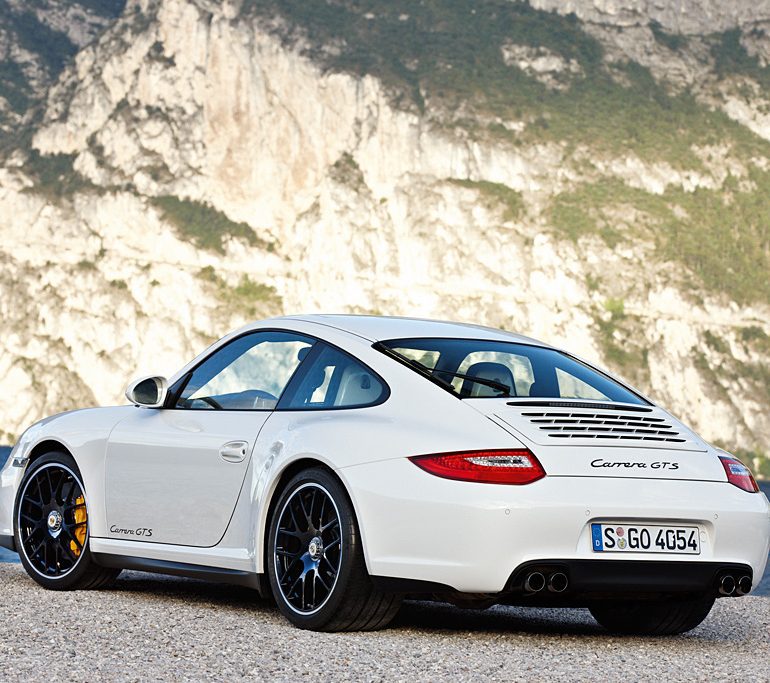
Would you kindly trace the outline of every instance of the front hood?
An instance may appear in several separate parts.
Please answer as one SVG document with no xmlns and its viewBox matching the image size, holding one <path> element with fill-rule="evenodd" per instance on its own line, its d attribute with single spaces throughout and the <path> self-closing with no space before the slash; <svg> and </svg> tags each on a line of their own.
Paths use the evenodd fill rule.
<svg viewBox="0 0 770 683">
<path fill-rule="evenodd" d="M 694 433 L 662 409 L 655 406 L 563 400 L 464 399 L 471 405 L 525 444 L 535 453 L 549 475 L 570 476 L 622 477 L 726 481 L 724 470 L 714 450 Z"/>
</svg>

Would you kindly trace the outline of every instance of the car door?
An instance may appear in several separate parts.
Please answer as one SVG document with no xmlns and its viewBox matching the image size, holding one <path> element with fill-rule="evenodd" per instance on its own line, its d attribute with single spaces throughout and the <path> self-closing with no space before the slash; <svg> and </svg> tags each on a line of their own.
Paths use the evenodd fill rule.
<svg viewBox="0 0 770 683">
<path fill-rule="evenodd" d="M 116 426 L 109 438 L 106 459 L 106 490 L 107 534 L 109 538 L 210 548 L 220 541 L 226 531 L 242 486 L 257 436 L 277 403 L 284 389 L 315 341 L 298 333 L 279 331 L 256 331 L 237 338 L 216 350 L 182 380 L 181 386 L 164 409 L 140 408 Z"/>
</svg>

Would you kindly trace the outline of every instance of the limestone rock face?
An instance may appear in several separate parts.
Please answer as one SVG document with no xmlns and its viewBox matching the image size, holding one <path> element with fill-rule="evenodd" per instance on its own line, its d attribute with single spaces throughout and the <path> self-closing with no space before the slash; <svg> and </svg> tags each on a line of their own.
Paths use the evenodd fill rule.
<svg viewBox="0 0 770 683">
<path fill-rule="evenodd" d="M 194 0 L 131 0 L 119 18 L 80 50 L 49 92 L 40 120 L 29 129 L 31 142 L 6 155 L 0 174 L 0 304 L 5 333 L 0 338 L 0 428 L 9 438 L 44 414 L 81 405 L 121 401 L 122 388 L 133 375 L 155 371 L 170 374 L 229 329 L 250 319 L 282 312 L 355 312 L 447 318 L 503 327 L 549 341 L 619 373 L 694 426 L 705 438 L 758 453 L 770 451 L 770 413 L 767 409 L 770 308 L 763 297 L 741 299 L 700 282 L 660 241 L 678 221 L 695 220 L 695 193 L 751 194 L 767 169 L 763 138 L 770 139 L 762 88 L 718 78 L 705 34 L 770 20 L 767 3 L 667 0 L 557 2 L 532 0 L 532 8 L 577 13 L 584 33 L 601 46 L 608 83 L 624 83 L 628 63 L 641 66 L 673 99 L 686 90 L 705 111 L 724 111 L 757 150 L 740 154 L 732 141 L 704 140 L 689 147 L 689 164 L 654 157 L 630 144 L 612 151 L 547 135 L 532 137 L 540 121 L 524 111 L 441 110 L 434 92 L 420 90 L 425 106 L 404 105 L 379 73 L 329 65 L 346 47 L 329 40 L 319 48 L 310 32 L 288 33 L 286 16 L 250 12 L 247 3 Z M 560 97 L 593 76 L 579 58 L 510 39 L 496 53 L 506 66 Z M 569 212 L 584 211 L 592 227 L 566 233 L 558 227 Z M 651 20 L 671 34 L 688 34 L 676 49 L 653 35 Z M 625 196 L 608 206 L 589 204 L 605 185 Z M 763 37 L 753 34 L 753 55 L 768 47 Z M 582 188 L 593 188 L 585 200 L 566 201 Z"/>
<path fill-rule="evenodd" d="M 745 25 L 770 20 L 770 4 L 765 0 L 754 2 L 747 0 L 537 0 L 531 0 L 531 5 L 536 8 L 558 12 L 562 14 L 574 13 L 581 19 L 588 22 L 619 27 L 629 27 L 648 24 L 651 20 L 657 22 L 666 29 L 676 33 L 703 35 L 731 29 Z"/>
</svg>

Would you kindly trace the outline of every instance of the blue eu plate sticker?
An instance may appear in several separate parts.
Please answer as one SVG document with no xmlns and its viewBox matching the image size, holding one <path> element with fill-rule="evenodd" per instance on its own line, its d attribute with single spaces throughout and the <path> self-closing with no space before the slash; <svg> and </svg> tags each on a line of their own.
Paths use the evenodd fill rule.
<svg viewBox="0 0 770 683">
<path fill-rule="evenodd" d="M 592 535 L 593 551 L 603 551 L 602 528 L 600 524 L 592 524 Z"/>
</svg>

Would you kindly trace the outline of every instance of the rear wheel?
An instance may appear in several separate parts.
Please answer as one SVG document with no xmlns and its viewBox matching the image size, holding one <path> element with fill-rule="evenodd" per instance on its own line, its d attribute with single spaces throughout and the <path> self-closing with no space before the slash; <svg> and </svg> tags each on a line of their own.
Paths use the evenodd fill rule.
<svg viewBox="0 0 770 683">
<path fill-rule="evenodd" d="M 629 601 L 595 605 L 590 608 L 591 613 L 598 623 L 608 630 L 616 633 L 640 635 L 673 635 L 683 633 L 696 627 L 707 617 L 714 603 L 714 598 L 703 598 L 676 602 L 670 601 Z"/>
<path fill-rule="evenodd" d="M 291 480 L 279 497 L 270 525 L 268 541 L 268 572 L 272 591 L 281 612 L 295 625 L 301 628 L 323 631 L 375 630 L 386 626 L 397 613 L 401 597 L 384 593 L 375 587 L 366 570 L 359 530 L 352 507 L 343 488 L 335 478 L 323 469 L 313 468 L 300 473 Z"/>
<path fill-rule="evenodd" d="M 22 480 L 16 508 L 15 524 L 16 544 L 22 564 L 31 578 L 45 588 L 57 590 L 92 589 L 104 587 L 113 581 L 121 571 L 100 567 L 93 562 L 88 545 L 89 535 L 88 507 L 80 474 L 74 459 L 64 452 L 53 452 L 43 456 L 30 465 Z"/>
</svg>

